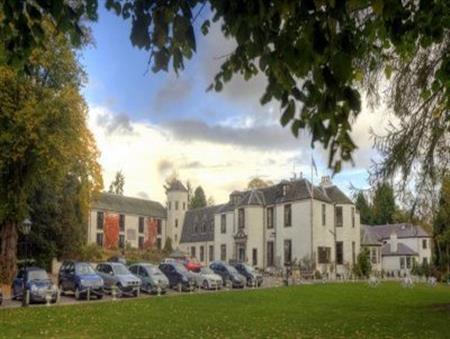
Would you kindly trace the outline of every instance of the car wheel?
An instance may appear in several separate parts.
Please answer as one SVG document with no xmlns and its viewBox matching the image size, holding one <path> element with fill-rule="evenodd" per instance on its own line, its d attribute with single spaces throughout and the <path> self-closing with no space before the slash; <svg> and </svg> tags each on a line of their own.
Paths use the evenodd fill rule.
<svg viewBox="0 0 450 339">
<path fill-rule="evenodd" d="M 60 282 L 58 289 L 59 287 L 60 295 L 63 296 L 65 295 L 65 292 L 61 283 Z"/>
<path fill-rule="evenodd" d="M 203 289 L 209 289 L 209 286 L 207 280 L 204 280 L 202 284 Z"/>
<path fill-rule="evenodd" d="M 103 299 L 103 294 L 98 294 L 97 297 L 98 301 L 99 300 Z"/>
<path fill-rule="evenodd" d="M 76 286 L 74 294 L 75 294 L 75 298 L 76 300 L 80 300 L 81 298 L 81 292 L 78 286 Z"/>
</svg>

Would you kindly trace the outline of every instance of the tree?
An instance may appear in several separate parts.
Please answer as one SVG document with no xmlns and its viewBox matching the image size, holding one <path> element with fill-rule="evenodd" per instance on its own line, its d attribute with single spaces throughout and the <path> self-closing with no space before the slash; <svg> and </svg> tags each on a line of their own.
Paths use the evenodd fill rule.
<svg viewBox="0 0 450 339">
<path fill-rule="evenodd" d="M 450 85 L 448 81 L 450 62 L 449 48 L 450 44 L 450 5 L 447 0 L 411 1 L 356 0 L 352 1 L 310 0 L 288 2 L 200 0 L 167 2 L 127 0 L 107 0 L 106 7 L 125 20 L 131 20 L 131 41 L 133 45 L 148 52 L 153 72 L 168 71 L 171 65 L 176 72 L 183 70 L 186 59 L 191 59 L 197 48 L 197 32 L 207 35 L 212 21 L 218 23 L 224 35 L 235 40 L 236 48 L 222 58 L 223 62 L 210 88 L 218 91 L 238 73 L 248 80 L 260 73 L 267 79 L 267 86 L 261 98 L 262 105 L 274 100 L 280 103 L 282 113 L 280 121 L 283 126 L 290 124 L 291 132 L 297 137 L 300 130 L 307 129 L 312 137 L 311 144 L 319 142 L 329 150 L 329 165 L 337 172 L 341 169 L 342 161 L 352 161 L 352 154 L 356 147 L 350 135 L 352 125 L 361 110 L 361 93 L 367 94 L 371 104 L 377 104 L 381 93 L 386 104 L 399 118 L 400 124 L 392 127 L 386 137 L 377 138 L 377 144 L 385 156 L 375 171 L 376 175 L 391 176 L 400 170 L 406 177 L 411 171 L 412 165 L 418 162 L 426 175 L 432 175 L 437 165 L 443 168 L 449 161 L 449 127 Z M 67 33 L 75 44 L 80 44 L 86 31 L 83 25 L 87 20 L 96 20 L 98 2 L 94 0 L 67 2 L 56 7 L 32 0 L 9 1 L 1 5 L 0 37 L 11 47 L 5 58 L 11 64 L 19 64 L 34 45 L 41 45 L 42 28 L 39 22 L 48 17 L 58 30 Z"/>
<path fill-rule="evenodd" d="M 359 210 L 360 214 L 360 220 L 362 224 L 367 224 L 371 225 L 373 221 L 372 211 L 362 191 L 359 191 L 356 196 L 356 200 L 355 205 L 358 210 Z"/>
<path fill-rule="evenodd" d="M 124 191 L 125 177 L 121 170 L 116 173 L 114 181 L 110 184 L 109 189 L 109 193 L 111 193 L 119 195 L 123 195 Z"/>
<path fill-rule="evenodd" d="M 450 273 L 450 174 L 447 174 L 442 180 L 440 196 L 438 210 L 435 217 L 433 225 L 433 233 L 435 245 L 434 247 L 435 253 L 435 263 L 440 271 Z"/>
<path fill-rule="evenodd" d="M 353 272 L 359 277 L 369 277 L 370 274 L 372 270 L 372 268 L 370 260 L 370 255 L 369 250 L 365 248 L 358 254 L 357 261 L 353 268 Z"/>
<path fill-rule="evenodd" d="M 251 190 L 254 189 L 258 189 L 268 187 L 274 184 L 270 181 L 265 181 L 260 178 L 256 177 L 252 179 L 251 179 L 249 183 L 248 184 L 247 189 Z"/>
<path fill-rule="evenodd" d="M 214 196 L 209 196 L 207 202 L 207 206 L 213 206 L 215 205 L 215 201 L 213 197 Z"/>
<path fill-rule="evenodd" d="M 65 36 L 54 32 L 48 24 L 43 39 L 46 48 L 32 50 L 26 62 L 28 72 L 22 72 L 1 62 L 0 58 L 0 233 L 1 245 L 0 260 L 1 278 L 5 281 L 11 281 L 16 269 L 18 229 L 25 218 L 32 216 L 33 198 L 41 184 L 49 182 L 58 193 L 67 184 L 68 176 L 72 174 L 85 191 L 84 197 L 79 206 L 83 211 L 87 211 L 91 196 L 102 187 L 100 167 L 97 162 L 98 153 L 94 139 L 86 124 L 87 107 L 80 93 L 80 89 L 84 78 L 84 74 Z M 4 40 L 0 40 L 0 56 L 6 49 Z"/>
<path fill-rule="evenodd" d="M 392 186 L 387 183 L 380 183 L 377 187 L 374 194 L 372 209 L 373 217 L 373 224 L 389 224 L 394 222 L 394 215 L 396 211 L 396 205 L 394 196 L 394 192 Z"/>
<path fill-rule="evenodd" d="M 207 203 L 206 196 L 202 187 L 200 186 L 198 186 L 195 190 L 192 198 L 190 204 L 189 209 L 193 209 L 205 207 L 207 206 Z"/>
<path fill-rule="evenodd" d="M 172 239 L 169 237 L 167 237 L 165 241 L 164 248 L 163 247 L 163 252 L 167 253 L 165 254 L 169 254 L 173 251 L 172 244 Z"/>
<path fill-rule="evenodd" d="M 191 184 L 189 180 L 186 182 L 186 186 L 188 197 L 188 206 L 190 206 L 191 202 L 193 189 Z"/>
</svg>

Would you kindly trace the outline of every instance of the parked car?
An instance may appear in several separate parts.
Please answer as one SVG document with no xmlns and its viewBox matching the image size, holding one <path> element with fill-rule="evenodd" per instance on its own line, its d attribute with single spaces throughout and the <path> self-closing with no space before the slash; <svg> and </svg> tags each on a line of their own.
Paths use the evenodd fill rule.
<svg viewBox="0 0 450 339">
<path fill-rule="evenodd" d="M 216 274 L 208 267 L 201 267 L 200 272 L 195 274 L 195 277 L 197 286 L 201 287 L 205 289 L 214 289 L 221 288 L 222 284 L 223 281 L 221 276 Z"/>
<path fill-rule="evenodd" d="M 24 301 L 26 304 L 34 302 L 47 302 L 47 295 L 49 294 L 52 302 L 56 302 L 58 295 L 58 288 L 53 284 L 46 271 L 37 267 L 29 267 L 20 269 L 12 284 L 11 292 L 12 290 L 13 299 L 23 299 L 27 290 L 29 299 Z"/>
<path fill-rule="evenodd" d="M 216 261 L 211 263 L 209 267 L 210 267 L 213 272 L 217 274 L 222 278 L 224 287 L 229 280 L 234 288 L 243 288 L 246 283 L 246 278 L 240 274 L 238 272 L 234 267 L 221 261 Z"/>
<path fill-rule="evenodd" d="M 159 268 L 165 275 L 169 281 L 169 286 L 178 290 L 189 291 L 193 290 L 195 286 L 195 282 L 193 276 L 188 271 L 185 266 L 179 263 L 160 263 Z"/>
<path fill-rule="evenodd" d="M 262 285 L 263 281 L 263 276 L 255 270 L 255 268 L 247 264 L 243 263 L 235 263 L 233 265 L 239 273 L 245 277 L 247 281 L 247 286 L 256 286 L 258 287 Z"/>
<path fill-rule="evenodd" d="M 59 271 L 58 280 L 59 288 L 62 294 L 68 291 L 74 292 L 75 297 L 77 300 L 87 296 L 89 290 L 90 296 L 94 296 L 100 299 L 103 297 L 103 292 L 104 283 L 102 278 L 95 271 L 89 263 L 72 261 L 64 261 Z"/>
<path fill-rule="evenodd" d="M 166 258 L 161 261 L 161 263 L 179 263 L 185 266 L 188 271 L 195 272 L 199 272 L 202 266 L 201 265 L 195 258 L 192 258 L 187 256 L 183 258 Z"/>
<path fill-rule="evenodd" d="M 123 256 L 113 256 L 111 257 L 106 261 L 111 262 L 122 263 L 123 265 L 127 265 L 127 261 L 125 257 Z"/>
<path fill-rule="evenodd" d="M 157 293 L 159 292 L 165 294 L 169 285 L 169 281 L 165 275 L 161 271 L 157 266 L 147 263 L 136 263 L 129 267 L 130 272 L 142 280 L 142 290 L 148 293 Z"/>
<path fill-rule="evenodd" d="M 98 264 L 96 269 L 98 273 L 104 282 L 104 289 L 112 292 L 113 287 L 115 286 L 119 295 L 132 295 L 137 296 L 141 285 L 141 280 L 137 277 L 132 274 L 124 264 L 116 262 L 106 262 Z"/>
</svg>

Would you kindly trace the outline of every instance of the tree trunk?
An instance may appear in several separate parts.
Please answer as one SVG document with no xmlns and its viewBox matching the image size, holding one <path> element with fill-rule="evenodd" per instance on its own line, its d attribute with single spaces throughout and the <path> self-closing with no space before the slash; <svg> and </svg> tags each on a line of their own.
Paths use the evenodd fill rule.
<svg viewBox="0 0 450 339">
<path fill-rule="evenodd" d="M 447 273 L 450 273 L 450 254 L 449 245 L 447 241 L 446 246 L 446 257 L 447 269 Z"/>
<path fill-rule="evenodd" d="M 16 226 L 14 223 L 9 222 L 5 222 L 1 225 L 0 234 L 1 245 L 0 248 L 0 279 L 5 283 L 11 283 L 14 278 L 16 272 L 17 262 L 17 244 L 18 236 Z"/>
</svg>

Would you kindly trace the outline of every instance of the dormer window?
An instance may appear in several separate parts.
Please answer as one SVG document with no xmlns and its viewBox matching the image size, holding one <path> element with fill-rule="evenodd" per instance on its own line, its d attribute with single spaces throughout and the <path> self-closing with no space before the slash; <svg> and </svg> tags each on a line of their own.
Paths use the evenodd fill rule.
<svg viewBox="0 0 450 339">
<path fill-rule="evenodd" d="M 285 183 L 282 187 L 282 192 L 283 196 L 286 196 L 288 187 L 287 183 L 286 185 Z"/>
</svg>

